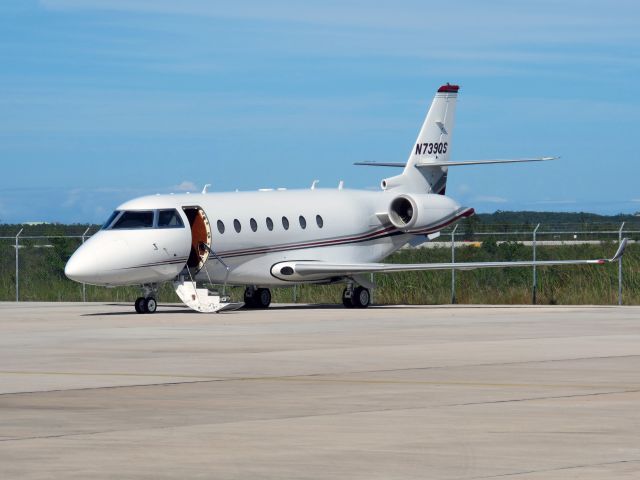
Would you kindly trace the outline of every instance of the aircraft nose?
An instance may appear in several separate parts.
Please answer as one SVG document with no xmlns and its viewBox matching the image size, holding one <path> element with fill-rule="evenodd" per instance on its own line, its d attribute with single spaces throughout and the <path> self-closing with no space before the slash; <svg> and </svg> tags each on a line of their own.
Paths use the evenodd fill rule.
<svg viewBox="0 0 640 480">
<path fill-rule="evenodd" d="M 96 273 L 95 263 L 90 255 L 88 255 L 87 250 L 84 245 L 72 255 L 65 267 L 65 275 L 70 279 L 82 283 L 92 283 L 92 280 L 95 281 Z"/>
</svg>

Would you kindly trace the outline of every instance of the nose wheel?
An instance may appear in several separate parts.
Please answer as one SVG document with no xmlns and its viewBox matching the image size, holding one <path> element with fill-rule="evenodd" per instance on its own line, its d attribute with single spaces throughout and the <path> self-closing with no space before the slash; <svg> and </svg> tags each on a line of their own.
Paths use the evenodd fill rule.
<svg viewBox="0 0 640 480">
<path fill-rule="evenodd" d="M 134 304 L 136 312 L 140 314 L 145 313 L 155 313 L 157 309 L 157 302 L 154 297 L 150 296 L 151 297 L 138 297 Z"/>
<path fill-rule="evenodd" d="M 135 311 L 140 314 L 149 313 L 155 313 L 157 309 L 157 302 L 156 298 L 158 291 L 158 284 L 144 284 L 142 286 L 143 296 L 138 297 L 134 303 Z"/>
</svg>

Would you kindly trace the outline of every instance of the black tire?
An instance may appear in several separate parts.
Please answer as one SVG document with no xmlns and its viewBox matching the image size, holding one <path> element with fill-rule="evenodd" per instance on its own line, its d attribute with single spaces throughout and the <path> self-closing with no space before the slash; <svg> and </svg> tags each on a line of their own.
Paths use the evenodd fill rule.
<svg viewBox="0 0 640 480">
<path fill-rule="evenodd" d="M 157 302 L 155 298 L 153 297 L 149 297 L 144 300 L 144 307 L 145 313 L 155 313 L 157 309 Z"/>
<path fill-rule="evenodd" d="M 144 308 L 145 298 L 143 297 L 138 297 L 135 302 L 134 307 L 135 305 L 135 311 L 139 314 L 146 313 Z"/>
<path fill-rule="evenodd" d="M 271 291 L 267 288 L 258 288 L 254 294 L 254 304 L 255 308 L 259 308 L 264 309 L 268 308 L 271 302 Z"/>
<path fill-rule="evenodd" d="M 352 298 L 346 296 L 347 290 L 346 288 L 343 292 L 342 299 L 343 306 L 346 308 L 353 308 L 354 306 L 353 301 L 352 303 Z"/>
<path fill-rule="evenodd" d="M 247 288 L 246 288 L 244 292 L 244 304 L 245 302 L 244 308 L 256 308 L 257 289 L 252 292 L 251 293 L 251 289 Z M 252 295 L 249 294 L 252 293 Z"/>
<path fill-rule="evenodd" d="M 358 287 L 353 291 L 352 298 L 352 302 L 355 307 L 360 308 L 365 308 L 369 306 L 371 297 L 369 290 L 363 287 Z"/>
</svg>

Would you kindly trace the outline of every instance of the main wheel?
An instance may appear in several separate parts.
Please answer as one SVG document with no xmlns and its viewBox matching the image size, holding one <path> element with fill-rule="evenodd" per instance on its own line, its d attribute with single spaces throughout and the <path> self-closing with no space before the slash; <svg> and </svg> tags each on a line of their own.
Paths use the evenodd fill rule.
<svg viewBox="0 0 640 480">
<path fill-rule="evenodd" d="M 247 287 L 244 292 L 244 298 L 245 308 L 256 308 L 257 290 L 253 290 L 248 287 Z"/>
<path fill-rule="evenodd" d="M 137 313 L 142 314 L 140 313 L 145 313 L 144 305 L 145 299 L 144 297 L 138 297 L 135 302 L 134 306 Z"/>
<path fill-rule="evenodd" d="M 269 288 L 259 288 L 254 294 L 254 307 L 263 309 L 268 308 L 271 302 L 271 294 Z"/>
<path fill-rule="evenodd" d="M 348 288 L 345 288 L 342 295 L 342 302 L 344 307 L 349 308 L 353 308 L 354 306 L 352 299 L 352 297 L 347 297 Z"/>
<path fill-rule="evenodd" d="M 144 300 L 144 307 L 145 313 L 155 313 L 157 309 L 157 302 L 155 298 L 153 297 L 149 297 Z"/>
<path fill-rule="evenodd" d="M 355 289 L 352 294 L 352 302 L 355 307 L 360 308 L 365 308 L 369 306 L 370 300 L 370 293 L 368 289 L 360 286 Z"/>
</svg>

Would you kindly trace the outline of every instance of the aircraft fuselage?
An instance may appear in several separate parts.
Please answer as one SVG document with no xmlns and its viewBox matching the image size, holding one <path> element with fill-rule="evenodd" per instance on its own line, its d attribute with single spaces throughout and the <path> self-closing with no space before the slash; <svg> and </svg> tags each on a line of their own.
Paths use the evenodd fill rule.
<svg viewBox="0 0 640 480">
<path fill-rule="evenodd" d="M 398 195 L 392 191 L 368 191 L 341 189 L 310 189 L 145 196 L 129 201 L 119 206 L 116 212 L 153 212 L 153 224 L 114 227 L 118 222 L 118 218 L 90 238 L 74 255 L 67 266 L 66 272 L 69 277 L 86 283 L 107 286 L 153 283 L 172 280 L 181 273 L 193 276 L 194 280 L 210 280 L 214 283 L 272 286 L 291 284 L 288 280 L 272 275 L 272 265 L 289 260 L 354 263 L 377 262 L 399 249 L 414 237 L 416 233 L 406 233 L 391 225 L 386 218 L 390 203 Z M 462 216 L 463 209 L 453 200 L 443 195 L 428 195 L 428 223 L 416 234 L 423 235 L 440 230 Z M 159 226 L 159 212 L 178 211 L 182 225 Z M 331 281 L 331 278 L 314 278 L 314 282 Z M 204 241 L 215 254 L 200 247 Z"/>
</svg>

